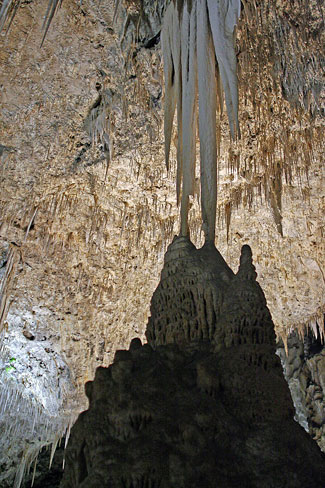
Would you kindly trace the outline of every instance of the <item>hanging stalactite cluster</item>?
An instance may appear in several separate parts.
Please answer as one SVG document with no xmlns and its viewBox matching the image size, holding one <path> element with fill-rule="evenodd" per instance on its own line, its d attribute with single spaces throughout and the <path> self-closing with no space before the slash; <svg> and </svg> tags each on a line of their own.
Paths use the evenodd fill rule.
<svg viewBox="0 0 325 488">
<path fill-rule="evenodd" d="M 0 11 L 0 33 L 5 27 L 7 34 L 9 30 L 18 10 L 21 5 L 21 0 L 3 0 Z M 43 23 L 43 35 L 41 43 L 41 47 L 43 44 L 46 36 L 54 16 L 57 10 L 62 4 L 62 0 L 49 0 Z"/>
<path fill-rule="evenodd" d="M 238 112 L 238 97 L 236 63 L 236 56 L 234 46 L 234 30 L 240 14 L 240 1 L 234 0 L 199 0 L 197 1 L 172 1 L 166 10 L 162 32 L 162 48 L 164 60 L 165 86 L 165 151 L 166 163 L 168 168 L 174 115 L 177 105 L 177 125 L 178 131 L 177 154 L 177 200 L 181 202 L 181 235 L 189 235 L 188 216 L 189 196 L 194 194 L 196 147 L 197 97 L 199 104 L 198 113 L 201 163 L 201 203 L 203 227 L 206 239 L 214 242 L 215 234 L 216 202 L 217 192 L 217 163 L 216 110 L 223 111 L 223 88 L 232 137 L 239 133 Z"/>
</svg>

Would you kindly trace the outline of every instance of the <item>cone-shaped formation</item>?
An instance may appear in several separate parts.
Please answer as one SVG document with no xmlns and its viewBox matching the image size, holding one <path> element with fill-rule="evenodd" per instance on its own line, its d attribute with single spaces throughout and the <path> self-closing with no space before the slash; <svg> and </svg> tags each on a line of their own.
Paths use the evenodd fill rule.
<svg viewBox="0 0 325 488">
<path fill-rule="evenodd" d="M 164 267 L 161 274 L 161 280 L 152 298 L 151 305 L 151 313 L 146 334 L 149 344 L 154 346 L 171 343 L 179 344 L 201 340 L 214 340 L 218 348 L 240 345 L 269 345 L 274 353 L 275 344 L 275 335 L 272 321 L 263 292 L 256 280 L 256 272 L 252 262 L 252 254 L 249 246 L 243 246 L 238 273 L 234 275 L 216 248 L 209 244 L 198 250 L 187 238 L 176 238 L 167 250 Z"/>
<path fill-rule="evenodd" d="M 212 245 L 208 244 L 198 251 L 187 238 L 176 238 L 169 247 L 165 256 L 165 264 L 161 274 L 161 281 L 152 298 L 151 305 L 151 313 L 146 334 L 149 343 L 154 346 L 169 343 L 182 343 L 200 340 L 212 340 L 216 330 L 216 323 L 219 317 L 219 311 L 223 301 L 223 295 L 234 275 L 216 248 Z"/>
<path fill-rule="evenodd" d="M 266 304 L 264 293 L 256 280 L 256 272 L 252 262 L 252 256 L 251 249 L 247 245 L 242 248 L 239 269 L 223 297 L 223 302 L 220 311 L 220 317 L 216 329 L 214 339 L 219 350 L 224 347 L 241 346 L 242 354 L 246 349 L 249 360 L 261 364 L 268 361 L 266 357 L 262 359 L 264 353 L 274 362 L 275 342 L 275 337 L 274 328 L 271 316 Z"/>
<path fill-rule="evenodd" d="M 132 340 L 129 351 L 117 351 L 113 365 L 107 369 L 98 368 L 94 382 L 86 384 L 86 392 L 90 402 L 89 410 L 82 414 L 73 428 L 66 458 L 67 464 L 61 488 L 148 488 L 194 487 L 247 488 L 318 488 L 322 486 L 325 474 L 325 459 L 317 445 L 293 419 L 294 411 L 287 384 L 283 377 L 279 358 L 275 354 L 273 324 L 261 289 L 256 281 L 256 275 L 248 246 L 243 247 L 239 271 L 235 276 L 216 249 L 209 245 L 197 250 L 187 239 L 177 238 L 167 251 L 161 282 L 153 297 L 147 336 L 152 345 L 142 345 L 139 339 Z"/>
</svg>

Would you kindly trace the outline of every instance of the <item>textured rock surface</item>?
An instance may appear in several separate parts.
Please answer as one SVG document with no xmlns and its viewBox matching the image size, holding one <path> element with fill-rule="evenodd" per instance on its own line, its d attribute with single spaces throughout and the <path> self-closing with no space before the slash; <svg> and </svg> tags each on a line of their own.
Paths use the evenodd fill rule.
<svg viewBox="0 0 325 488">
<path fill-rule="evenodd" d="M 186 238 L 175 238 L 173 243 L 168 249 L 165 256 L 165 263 L 161 275 L 161 279 L 151 301 L 151 315 L 146 334 L 149 344 L 158 345 L 169 343 L 179 343 L 197 340 L 212 340 L 216 331 L 216 324 L 219 318 L 224 296 L 234 274 L 214 246 L 208 244 L 199 250 Z M 217 279 L 219 287 L 214 286 Z"/>
<path fill-rule="evenodd" d="M 42 406 L 54 402 L 64 415 L 65 404 L 75 413 L 88 405 L 83 393 L 85 381 L 92 379 L 96 366 L 111 363 L 116 348 L 124 347 L 134 335 L 143 337 L 152 293 L 156 286 L 166 246 L 178 231 L 178 219 L 174 193 L 175 170 L 172 156 L 171 173 L 167 175 L 164 168 L 162 128 L 162 73 L 159 39 L 162 3 L 143 2 L 143 9 L 135 2 L 123 4 L 113 25 L 114 1 L 101 2 L 64 0 L 54 19 L 42 50 L 40 46 L 42 24 L 47 2 L 23 2 L 7 36 L 0 35 L 0 267 L 0 277 L 4 276 L 10 262 L 15 265 L 3 293 L 10 311 L 4 321 L 4 352 L 0 367 L 5 368 L 11 356 L 20 361 L 11 376 L 21 397 L 32 398 Z M 290 329 L 320 322 L 324 304 L 324 175 L 323 152 L 324 114 L 323 58 L 324 34 L 324 4 L 315 0 L 309 1 L 269 0 L 262 2 L 247 0 L 237 29 L 241 142 L 230 146 L 226 116 L 221 116 L 218 203 L 218 246 L 231 266 L 235 266 L 240 247 L 247 242 L 252 247 L 261 283 L 265 292 L 278 334 L 285 336 Z M 198 245 L 202 237 L 197 201 L 193 200 L 190 211 L 192 239 Z M 51 374 L 52 399 L 41 374 L 45 370 Z M 17 442 L 17 451 L 23 452 L 26 446 Z M 41 361 L 49 365 L 48 369 L 40 367 Z"/>
<path fill-rule="evenodd" d="M 23 478 L 26 470 L 31 464 L 43 446 L 54 443 L 52 455 L 59 440 L 65 434 L 67 427 L 75 421 L 75 413 L 70 410 L 72 404 L 67 405 L 67 398 L 72 388 L 68 367 L 56 353 L 46 354 L 41 346 L 35 340 L 33 348 L 24 349 L 23 335 L 16 340 L 20 347 L 15 349 L 15 356 L 2 355 L 0 363 L 0 451 L 1 455 L 0 470 L 0 488 L 11 488 L 15 479 L 14 486 L 18 486 Z M 19 380 L 25 385 L 24 391 L 20 386 Z M 7 349 L 2 349 L 3 354 Z"/>
<path fill-rule="evenodd" d="M 288 353 L 287 355 L 283 347 L 278 348 L 278 352 L 284 367 L 284 372 L 287 379 L 296 410 L 296 419 L 317 442 L 325 453 L 325 444 L 324 440 L 325 426 L 325 349 L 320 337 L 316 338 L 311 330 L 302 340 L 295 334 L 291 335 L 288 340 Z"/>
<path fill-rule="evenodd" d="M 283 377 L 279 358 L 275 354 L 275 334 L 263 293 L 255 280 L 256 274 L 251 262 L 249 248 L 243 250 L 240 269 L 235 277 L 229 278 L 227 293 L 223 293 L 224 283 L 223 270 L 227 270 L 226 263 L 219 264 L 221 257 L 216 251 L 205 257 L 205 266 L 215 270 L 216 263 L 220 267 L 206 287 L 220 289 L 220 316 L 216 320 L 214 341 L 204 339 L 205 321 L 199 323 L 200 336 L 184 335 L 177 345 L 167 342 L 177 342 L 181 318 L 184 314 L 184 331 L 189 316 L 194 315 L 197 302 L 205 298 L 190 300 L 185 292 L 202 287 L 202 276 L 193 275 L 193 282 L 184 284 L 192 269 L 196 272 L 201 265 L 201 256 L 189 242 L 186 249 L 183 239 L 170 245 L 168 253 L 181 255 L 180 266 L 186 261 L 187 267 L 177 271 L 181 276 L 184 272 L 183 290 L 169 288 L 165 311 L 179 309 L 174 336 L 167 322 L 162 321 L 162 329 L 165 328 L 164 345 L 158 345 L 153 349 L 148 343 L 142 346 L 139 338 L 132 341 L 129 350 L 117 350 L 112 367 L 97 369 L 94 381 L 86 384 L 86 392 L 90 402 L 89 409 L 81 414 L 73 429 L 67 452 L 67 464 L 61 484 L 62 488 L 91 487 L 182 487 L 195 486 L 233 488 L 240 486 L 251 488 L 263 487 L 320 488 L 325 474 L 325 457 L 310 436 L 293 420 L 294 410 L 288 387 Z M 151 321 L 157 328 L 163 311 L 152 307 Z M 214 302 L 206 303 L 207 316 L 213 314 Z M 170 274 L 170 260 L 166 259 L 167 265 L 162 274 Z M 149 341 L 158 342 L 154 334 L 148 334 Z M 192 267 L 187 257 L 192 254 Z M 198 262 L 193 256 L 197 252 Z"/>
<path fill-rule="evenodd" d="M 217 249 L 212 244 L 206 244 L 199 250 L 186 238 L 176 238 L 167 251 L 159 285 L 154 293 L 151 303 L 151 313 L 146 333 L 149 344 L 156 346 L 171 343 L 184 343 L 197 340 L 214 340 L 219 348 L 241 345 L 248 346 L 259 344 L 274 346 L 274 328 L 264 295 L 255 281 L 256 273 L 252 263 L 251 251 L 248 245 L 243 246 L 238 274 L 234 275 Z M 259 309 L 255 308 L 255 304 L 261 305 Z"/>
</svg>

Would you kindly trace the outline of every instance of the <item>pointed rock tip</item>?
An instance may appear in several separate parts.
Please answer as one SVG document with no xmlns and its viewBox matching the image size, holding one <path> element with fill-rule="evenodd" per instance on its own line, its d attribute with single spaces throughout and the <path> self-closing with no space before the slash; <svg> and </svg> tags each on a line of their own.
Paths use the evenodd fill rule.
<svg viewBox="0 0 325 488">
<path fill-rule="evenodd" d="M 140 339 L 141 338 L 135 337 L 137 338 L 133 338 L 131 341 L 129 348 L 130 351 L 134 351 L 142 348 L 142 343 Z"/>
<path fill-rule="evenodd" d="M 254 280 L 256 280 L 257 274 L 252 259 L 252 251 L 249 245 L 246 244 L 242 246 L 241 252 L 239 269 L 237 275 L 238 276 L 243 279 Z"/>
<path fill-rule="evenodd" d="M 194 245 L 187 236 L 175 236 L 171 244 L 170 243 L 168 247 L 165 256 L 165 263 L 169 261 L 172 257 L 173 260 L 179 253 L 182 254 L 182 252 L 187 251 L 192 251 L 196 249 Z"/>
<path fill-rule="evenodd" d="M 219 273 L 223 273 L 223 277 L 227 282 L 234 277 L 234 274 L 219 251 L 216 247 L 213 241 L 207 240 L 204 244 L 198 251 L 200 255 L 207 263 L 211 263 L 211 266 L 216 270 L 217 268 Z"/>
<path fill-rule="evenodd" d="M 242 260 L 246 260 L 244 261 L 246 262 L 250 261 L 252 264 L 252 252 L 251 247 L 247 244 L 246 244 L 242 246 L 240 260 L 242 263 Z"/>
</svg>

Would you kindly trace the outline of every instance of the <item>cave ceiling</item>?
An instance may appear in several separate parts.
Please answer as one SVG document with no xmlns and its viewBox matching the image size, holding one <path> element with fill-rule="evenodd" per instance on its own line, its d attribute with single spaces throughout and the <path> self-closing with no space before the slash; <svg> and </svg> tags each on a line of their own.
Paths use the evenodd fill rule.
<svg viewBox="0 0 325 488">
<path fill-rule="evenodd" d="M 44 386 L 33 372 L 31 365 L 64 380 L 56 411 L 75 405 L 75 411 L 87 405 L 82 391 L 85 381 L 92 379 L 97 366 L 110 364 L 116 349 L 126 346 L 135 335 L 143 339 L 152 294 L 157 285 L 166 247 L 179 231 L 179 210 L 176 204 L 176 131 L 172 143 L 169 173 L 165 169 L 163 131 L 163 78 L 160 33 L 163 2 L 121 2 L 114 19 L 115 2 L 64 0 L 54 17 L 42 47 L 42 27 L 47 1 L 22 2 L 7 35 L 0 34 L 0 163 L 0 275 L 2 279 L 1 325 L 2 345 L 1 374 L 48 408 L 42 394 Z M 284 338 L 293 329 L 323 327 L 325 279 L 324 234 L 325 191 L 324 180 L 324 52 L 324 5 L 317 1 L 270 0 L 263 2 L 246 0 L 243 7 L 236 34 L 236 50 L 238 66 L 240 140 L 231 143 L 226 111 L 218 117 L 219 157 L 216 244 L 230 266 L 236 271 L 241 245 L 251 245 L 259 281 L 265 293 L 278 336 Z M 198 246 L 203 242 L 199 204 L 199 178 L 197 174 L 197 193 L 190 203 L 189 217 L 192 241 Z M 9 361 L 13 358 L 15 363 L 8 372 Z"/>
</svg>

